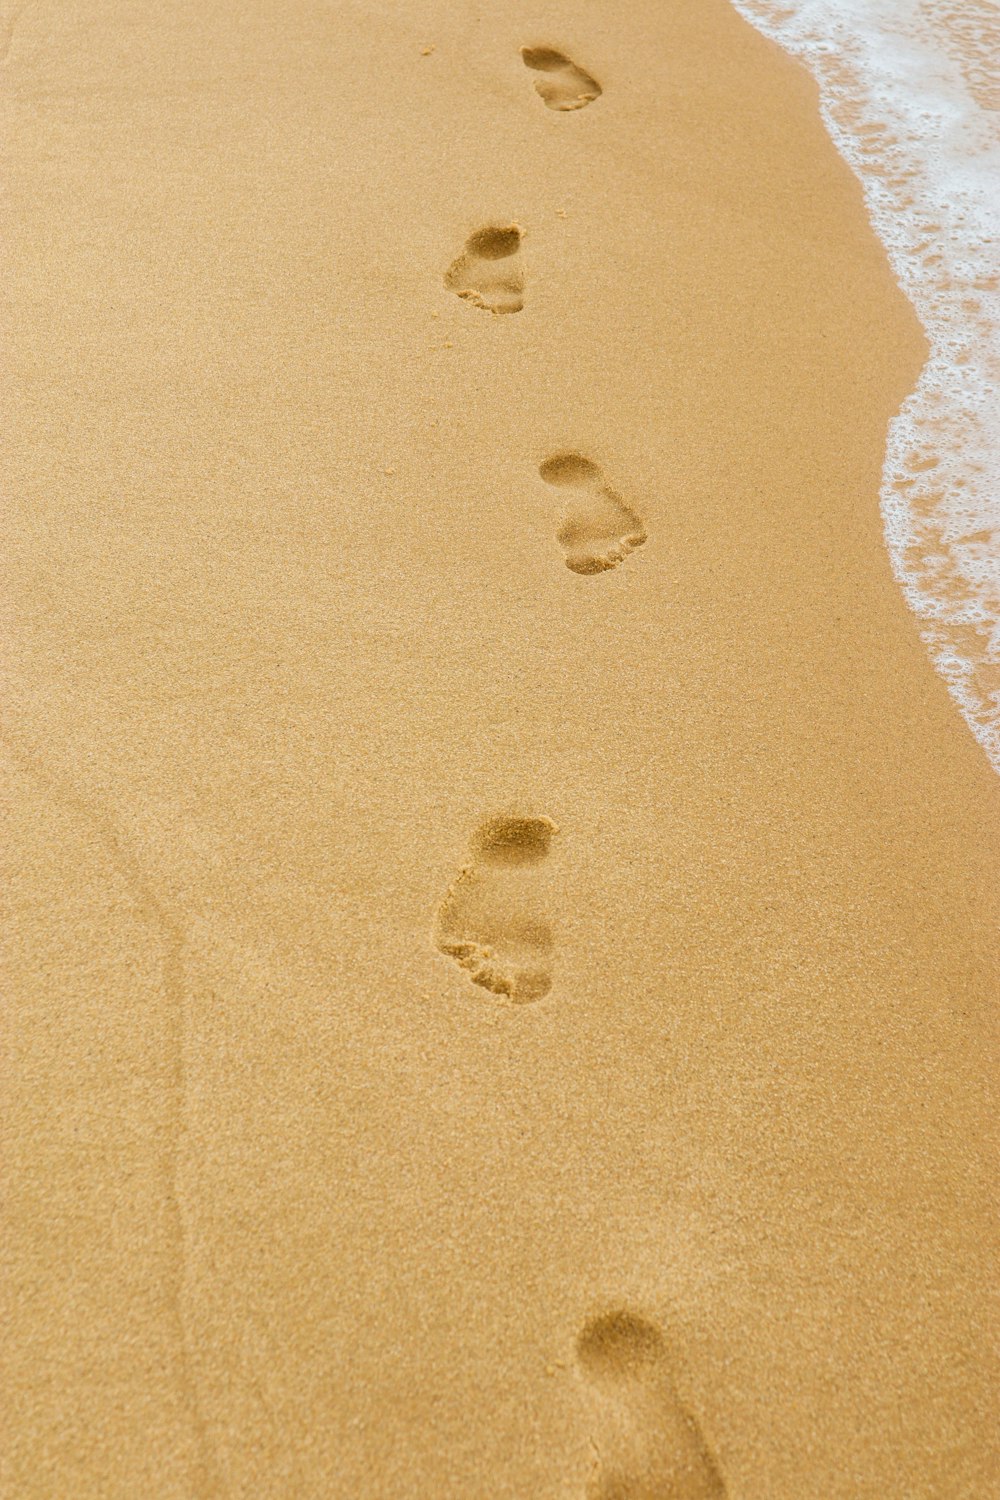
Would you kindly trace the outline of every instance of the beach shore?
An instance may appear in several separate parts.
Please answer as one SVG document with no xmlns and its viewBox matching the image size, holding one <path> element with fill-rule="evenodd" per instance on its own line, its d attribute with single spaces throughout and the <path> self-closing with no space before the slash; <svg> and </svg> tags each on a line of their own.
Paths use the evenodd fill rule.
<svg viewBox="0 0 1000 1500">
<path fill-rule="evenodd" d="M 887 423 L 917 379 L 926 346 L 865 216 L 860 187 L 822 129 L 811 77 L 718 0 L 476 5 L 100 0 L 14 18 L 5 59 L 6 422 L 3 586 L 7 1025 L 6 1494 L 16 1498 L 582 1500 L 606 1438 L 579 1341 L 589 1319 L 627 1307 L 661 1331 L 674 1381 L 734 1500 L 985 1497 L 991 1484 L 989 1080 L 1000 890 L 1000 784 L 934 671 L 889 566 L 877 502 Z M 522 997 L 487 989 L 442 947 L 522 899 L 519 933 L 547 980 Z M 516 227 L 520 309 L 495 315 L 465 294 L 470 236 Z M 578 489 L 632 516 L 628 556 L 604 572 L 566 567 Z M 558 48 L 601 87 L 584 108 L 548 109 L 520 48 Z M 496 855 L 502 819 L 550 820 L 527 858 Z"/>
</svg>

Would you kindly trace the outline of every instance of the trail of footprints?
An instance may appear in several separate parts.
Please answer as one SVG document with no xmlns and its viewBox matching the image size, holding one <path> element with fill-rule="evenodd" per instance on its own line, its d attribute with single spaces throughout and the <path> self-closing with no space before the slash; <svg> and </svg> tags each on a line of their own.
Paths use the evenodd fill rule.
<svg viewBox="0 0 1000 1500">
<path fill-rule="evenodd" d="M 624 1308 L 588 1320 L 576 1339 L 576 1365 L 592 1401 L 594 1467 L 586 1486 L 586 1500 L 726 1500 L 727 1491 L 717 1464 L 696 1421 L 677 1392 L 663 1335 L 653 1323 Z M 439 908 L 435 931 L 436 946 L 486 992 L 518 1006 L 541 1000 L 551 991 L 555 948 L 549 856 L 558 827 L 547 816 L 497 815 L 484 819 L 473 832 L 468 862 L 458 871 Z M 555 535 L 567 569 L 584 577 L 611 571 L 646 540 L 645 524 L 592 459 L 575 452 L 558 452 L 540 463 L 539 478 L 560 493 L 562 506 Z M 446 287 L 475 306 L 496 315 L 517 313 L 524 307 L 525 279 L 521 258 L 522 229 L 512 224 L 486 226 L 473 232 L 445 275 Z M 545 45 L 521 48 L 523 63 L 536 74 L 535 89 L 548 109 L 562 112 L 578 110 L 602 96 L 600 83 L 563 53 Z"/>
</svg>

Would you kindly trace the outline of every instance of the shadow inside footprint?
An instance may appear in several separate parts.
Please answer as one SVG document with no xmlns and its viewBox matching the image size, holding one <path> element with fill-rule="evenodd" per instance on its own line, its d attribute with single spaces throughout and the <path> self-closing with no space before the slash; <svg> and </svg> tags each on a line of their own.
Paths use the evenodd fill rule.
<svg viewBox="0 0 1000 1500">
<path fill-rule="evenodd" d="M 526 66 L 544 76 L 535 81 L 536 90 L 548 108 L 559 111 L 570 111 L 584 107 L 601 95 L 602 89 L 596 80 L 559 51 L 545 47 L 521 47 L 521 56 Z"/>
<path fill-rule="evenodd" d="M 524 303 L 524 277 L 518 256 L 522 235 L 519 227 L 511 225 L 504 227 L 488 227 L 478 230 L 469 236 L 463 252 L 450 266 L 445 276 L 445 285 L 459 296 L 494 314 L 513 313 L 521 310 Z"/>
<path fill-rule="evenodd" d="M 553 946 L 552 929 L 543 914 L 544 904 L 540 867 L 546 859 L 556 827 L 548 818 L 494 817 L 480 824 L 472 839 L 473 862 L 461 870 L 447 893 L 437 915 L 436 946 L 465 969 L 474 983 L 519 1004 L 540 999 L 550 990 Z"/>
<path fill-rule="evenodd" d="M 593 1439 L 598 1463 L 587 1489 L 587 1500 L 725 1500 L 727 1491 L 719 1470 L 696 1423 L 679 1398 L 671 1375 L 665 1342 L 659 1328 L 633 1312 L 622 1309 L 589 1320 L 576 1341 L 578 1367 L 594 1392 L 600 1426 Z"/>
<path fill-rule="evenodd" d="M 539 472 L 545 483 L 568 490 L 571 504 L 556 536 L 564 550 L 566 566 L 579 574 L 595 574 L 614 568 L 634 549 L 646 541 L 646 532 L 642 522 L 606 481 L 598 465 L 580 455 L 569 453 L 554 456 L 541 464 Z"/>
</svg>

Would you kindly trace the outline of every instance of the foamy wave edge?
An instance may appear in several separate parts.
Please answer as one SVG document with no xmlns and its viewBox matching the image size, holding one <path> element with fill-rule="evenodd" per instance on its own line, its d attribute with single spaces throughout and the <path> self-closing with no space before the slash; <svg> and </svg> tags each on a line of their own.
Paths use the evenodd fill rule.
<svg viewBox="0 0 1000 1500">
<path fill-rule="evenodd" d="M 880 499 L 885 534 L 893 567 L 934 661 L 995 769 L 1000 771 L 1000 364 L 1000 86 L 991 60 L 1000 56 L 1000 11 L 988 0 L 960 0 L 928 9 L 903 0 L 732 0 L 740 15 L 807 66 L 819 83 L 822 116 L 835 145 L 861 181 L 872 225 L 885 246 L 896 278 L 916 310 L 930 345 L 930 355 L 914 390 L 889 425 Z"/>
</svg>

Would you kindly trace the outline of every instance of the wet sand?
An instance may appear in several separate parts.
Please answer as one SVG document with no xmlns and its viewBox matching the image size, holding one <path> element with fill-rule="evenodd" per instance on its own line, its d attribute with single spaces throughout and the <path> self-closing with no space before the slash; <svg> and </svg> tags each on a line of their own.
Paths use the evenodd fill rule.
<svg viewBox="0 0 1000 1500">
<path fill-rule="evenodd" d="M 15 16 L 3 68 L 10 149 L 6 160 L 4 662 L 8 1220 L 4 1494 L 20 1497 L 468 1500 L 665 1494 L 665 1451 L 690 1441 L 689 1495 L 839 1500 L 986 1495 L 991 1469 L 989 1080 L 1000 889 L 1000 786 L 934 671 L 890 571 L 876 505 L 886 425 L 920 370 L 924 341 L 865 218 L 859 187 L 823 132 L 809 77 L 717 0 L 477 8 L 469 4 L 97 3 Z M 602 90 L 578 110 L 549 109 L 518 49 L 557 48 Z M 482 259 L 478 232 L 515 228 L 516 254 Z M 565 565 L 616 548 L 628 554 L 600 571 Z"/>
</svg>

